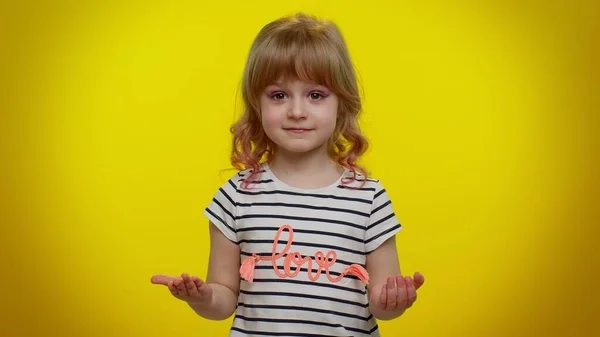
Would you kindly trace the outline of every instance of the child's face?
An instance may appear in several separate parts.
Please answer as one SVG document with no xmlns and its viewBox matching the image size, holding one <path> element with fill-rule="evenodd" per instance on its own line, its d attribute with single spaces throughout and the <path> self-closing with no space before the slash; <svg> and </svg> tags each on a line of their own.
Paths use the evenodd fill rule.
<svg viewBox="0 0 600 337">
<path fill-rule="evenodd" d="M 298 81 L 281 81 L 268 86 L 261 95 L 260 103 L 263 128 L 266 134 L 279 148 L 296 153 L 306 152 L 321 149 L 326 150 L 326 143 L 335 130 L 338 107 L 338 97 L 324 86 Z"/>
</svg>

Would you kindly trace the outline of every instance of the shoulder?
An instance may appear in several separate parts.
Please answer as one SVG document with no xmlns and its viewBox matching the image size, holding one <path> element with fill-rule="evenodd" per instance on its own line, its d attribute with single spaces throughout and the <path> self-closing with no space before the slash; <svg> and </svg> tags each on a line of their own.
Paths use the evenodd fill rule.
<svg viewBox="0 0 600 337">
<path fill-rule="evenodd" d="M 214 182 L 216 183 L 217 193 L 222 192 L 220 193 L 226 192 L 227 194 L 236 193 L 239 189 L 243 181 L 249 170 L 226 169 L 219 172 Z"/>
<path fill-rule="evenodd" d="M 250 168 L 242 170 L 239 170 L 229 175 L 228 180 L 224 183 L 222 187 L 233 188 L 236 192 L 240 192 L 240 191 L 254 188 L 259 179 L 261 179 L 262 175 L 266 172 L 264 168 L 261 167 L 260 169 L 255 171 Z M 247 186 L 249 182 L 252 187 Z"/>
<path fill-rule="evenodd" d="M 366 177 L 357 173 L 355 179 L 346 184 L 345 190 L 349 191 L 360 191 L 357 193 L 352 193 L 369 203 L 373 209 L 378 209 L 391 203 L 390 197 L 386 188 L 382 182 L 378 177 L 370 176 Z M 350 171 L 349 178 L 354 177 Z"/>
<path fill-rule="evenodd" d="M 380 180 L 375 177 L 370 177 L 372 176 L 367 177 L 357 172 L 355 177 L 352 172 L 348 172 L 344 179 L 345 183 L 344 185 L 349 189 L 356 189 L 364 191 L 371 191 L 377 193 L 384 189 L 384 188 Z"/>
<path fill-rule="evenodd" d="M 247 168 L 249 169 L 240 170 L 235 173 L 232 178 L 233 179 L 240 180 L 244 181 L 242 180 L 249 177 L 254 173 L 254 170 L 250 168 Z"/>
</svg>

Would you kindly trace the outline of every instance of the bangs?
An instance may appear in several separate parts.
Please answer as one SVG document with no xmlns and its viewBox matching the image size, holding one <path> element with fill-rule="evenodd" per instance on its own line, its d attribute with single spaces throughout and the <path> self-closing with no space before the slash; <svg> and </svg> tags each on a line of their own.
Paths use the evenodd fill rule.
<svg viewBox="0 0 600 337">
<path fill-rule="evenodd" d="M 340 56 L 330 41 L 326 42 L 322 32 L 290 31 L 284 31 L 274 35 L 265 42 L 256 58 L 257 62 L 253 68 L 252 87 L 262 90 L 269 85 L 283 79 L 290 80 L 298 80 L 322 85 L 335 92 L 340 87 L 334 80 L 339 77 L 335 73 L 336 69 L 340 69 Z"/>
</svg>

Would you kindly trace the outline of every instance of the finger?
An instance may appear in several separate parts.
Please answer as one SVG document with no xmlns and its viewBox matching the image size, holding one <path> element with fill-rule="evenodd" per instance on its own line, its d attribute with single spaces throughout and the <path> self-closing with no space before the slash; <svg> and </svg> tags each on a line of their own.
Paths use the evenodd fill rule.
<svg viewBox="0 0 600 337">
<path fill-rule="evenodd" d="M 168 282 L 168 285 L 167 285 L 172 294 L 175 295 L 179 292 L 178 291 L 175 285 L 174 286 L 174 281 L 172 281 Z"/>
<path fill-rule="evenodd" d="M 410 277 L 406 277 L 406 291 L 407 301 L 406 308 L 410 308 L 416 300 L 417 298 L 416 289 L 413 281 Z"/>
<path fill-rule="evenodd" d="M 386 309 L 387 307 L 387 293 L 386 289 L 387 285 L 385 284 L 383 284 L 381 288 L 379 303 L 382 309 Z"/>
<path fill-rule="evenodd" d="M 425 280 L 423 275 L 421 273 L 417 272 L 414 275 L 414 281 L 415 289 L 418 289 L 423 285 Z"/>
<path fill-rule="evenodd" d="M 190 296 L 197 296 L 198 294 L 198 290 L 195 283 L 193 282 L 191 278 L 187 273 L 183 273 L 182 275 L 182 279 L 186 288 L 187 292 Z"/>
<path fill-rule="evenodd" d="M 396 278 L 396 282 L 397 286 L 396 290 L 397 296 L 397 307 L 402 309 L 406 308 L 407 301 L 406 288 L 405 280 L 403 276 L 401 275 L 397 275 Z"/>
<path fill-rule="evenodd" d="M 193 278 L 192 276 L 192 281 L 195 285 L 197 289 L 198 294 L 202 295 L 206 295 L 209 289 L 208 290 L 208 285 L 204 283 L 201 279 L 195 276 Z"/>
<path fill-rule="evenodd" d="M 397 307 L 398 301 L 397 303 L 396 297 L 397 299 L 396 284 L 395 277 L 389 276 L 388 275 L 386 287 L 387 295 L 387 303 L 386 305 L 388 310 L 395 310 Z"/>
<path fill-rule="evenodd" d="M 151 279 L 151 283 L 156 284 L 168 285 L 168 283 L 177 279 L 176 277 L 164 275 L 154 275 Z"/>
<path fill-rule="evenodd" d="M 174 281 L 175 288 L 176 286 L 179 295 L 187 295 L 187 291 L 185 287 L 184 283 L 182 279 L 179 278 Z"/>
</svg>

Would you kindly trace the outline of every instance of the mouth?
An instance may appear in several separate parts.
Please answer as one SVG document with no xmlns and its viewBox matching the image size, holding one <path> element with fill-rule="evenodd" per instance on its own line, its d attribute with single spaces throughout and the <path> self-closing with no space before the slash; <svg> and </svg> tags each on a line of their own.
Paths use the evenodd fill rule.
<svg viewBox="0 0 600 337">
<path fill-rule="evenodd" d="M 295 133 L 302 133 L 307 132 L 312 130 L 313 129 L 305 128 L 284 128 L 284 130 Z"/>
</svg>

